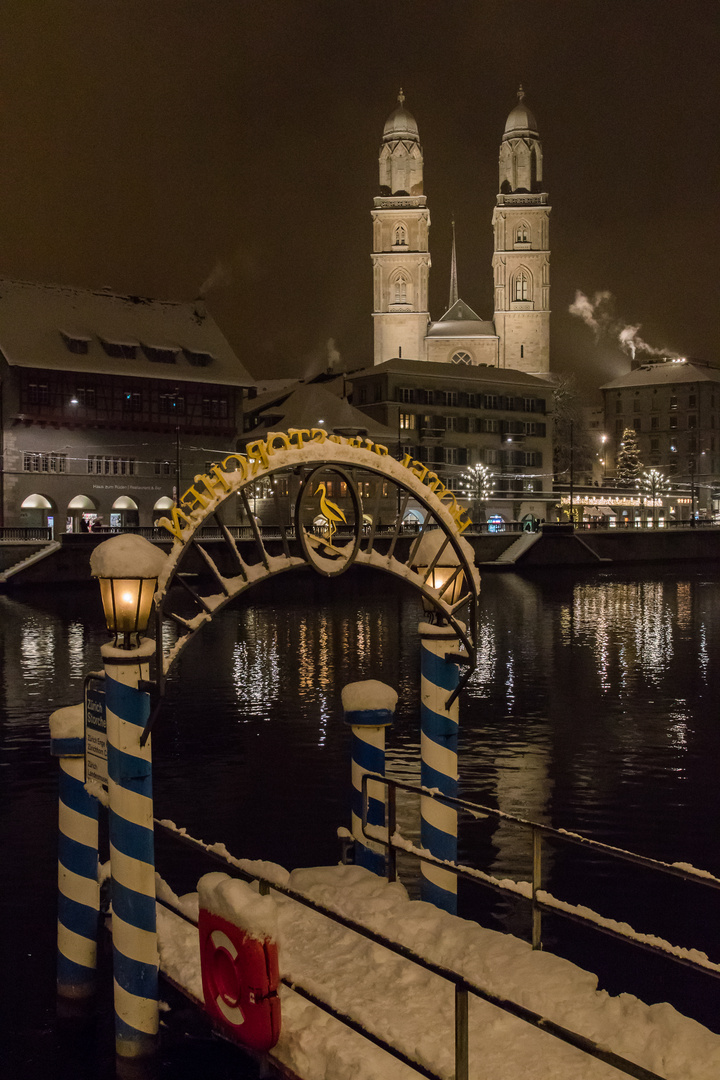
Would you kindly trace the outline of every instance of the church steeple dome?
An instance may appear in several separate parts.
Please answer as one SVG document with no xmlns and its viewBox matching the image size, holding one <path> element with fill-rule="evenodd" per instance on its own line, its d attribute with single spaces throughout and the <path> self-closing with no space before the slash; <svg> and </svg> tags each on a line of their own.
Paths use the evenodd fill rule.
<svg viewBox="0 0 720 1080">
<path fill-rule="evenodd" d="M 518 100 L 507 119 L 500 147 L 499 166 L 499 193 L 506 194 L 525 192 L 532 193 L 542 191 L 542 148 L 535 118 L 533 114 L 525 103 L 525 95 L 521 85 L 517 94 Z"/>
<path fill-rule="evenodd" d="M 419 134 L 417 124 L 414 117 L 404 105 L 405 96 L 401 88 L 398 95 L 398 104 L 386 121 L 383 136 L 383 143 L 395 140 L 413 141 L 419 143 Z"/>
<path fill-rule="evenodd" d="M 510 113 L 507 119 L 503 136 L 503 141 L 513 138 L 525 136 L 539 138 L 535 117 L 525 103 L 525 94 L 521 84 L 517 92 L 518 102 Z"/>
<path fill-rule="evenodd" d="M 385 123 L 379 159 L 379 178 L 381 193 L 385 195 L 421 195 L 423 191 L 423 155 L 416 121 L 405 105 L 405 97 L 401 88 L 398 97 L 398 104 Z"/>
</svg>

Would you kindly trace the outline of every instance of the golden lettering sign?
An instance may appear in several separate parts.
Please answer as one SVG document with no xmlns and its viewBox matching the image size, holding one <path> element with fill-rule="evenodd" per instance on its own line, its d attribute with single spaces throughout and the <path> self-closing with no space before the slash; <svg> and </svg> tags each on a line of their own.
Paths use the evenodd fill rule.
<svg viewBox="0 0 720 1080">
<path fill-rule="evenodd" d="M 180 541 L 198 525 L 192 517 L 196 512 L 208 510 L 217 499 L 235 491 L 261 473 L 272 468 L 274 455 L 328 442 L 368 451 L 380 458 L 390 456 L 387 447 L 360 436 L 348 437 L 330 434 L 323 428 L 303 429 L 291 428 L 286 432 L 269 432 L 265 440 L 254 440 L 246 445 L 244 453 L 231 453 L 218 463 L 212 463 L 207 474 L 199 474 L 194 477 L 193 483 L 180 498 L 179 505 L 171 508 L 171 518 L 161 517 L 157 523 Z M 471 524 L 469 518 L 462 520 L 469 510 L 458 503 L 456 497 L 429 468 L 406 454 L 400 464 L 437 496 L 448 511 L 460 534 Z"/>
</svg>

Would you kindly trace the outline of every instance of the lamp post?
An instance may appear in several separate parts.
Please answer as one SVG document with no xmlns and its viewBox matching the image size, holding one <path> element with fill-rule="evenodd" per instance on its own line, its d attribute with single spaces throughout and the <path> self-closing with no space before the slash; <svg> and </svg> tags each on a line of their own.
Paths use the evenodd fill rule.
<svg viewBox="0 0 720 1080">
<path fill-rule="evenodd" d="M 120 1059 L 143 1059 L 155 1053 L 158 1028 L 158 964 L 156 929 L 151 741 L 141 742 L 149 714 L 149 695 L 139 687 L 149 678 L 149 661 L 155 650 L 155 642 L 142 636 L 149 622 L 157 581 L 166 557 L 148 541 L 136 534 L 125 534 L 101 543 L 91 555 L 91 574 L 99 580 L 106 622 L 115 639 L 101 648 L 105 672 L 113 956 L 115 999 L 116 1052 Z"/>
<path fill-rule="evenodd" d="M 691 487 L 691 509 L 690 524 L 693 529 L 696 525 L 695 516 L 695 481 L 696 461 L 694 455 L 689 458 L 689 467 Z"/>
<path fill-rule="evenodd" d="M 431 600 L 423 597 L 423 607 L 429 618 L 419 624 L 421 651 L 421 785 L 437 789 L 442 794 L 456 798 L 458 773 L 457 763 L 459 702 L 457 696 L 448 708 L 447 702 L 459 684 L 459 668 L 448 656 L 458 655 L 459 641 L 455 631 Z M 423 535 L 418 546 L 413 568 L 439 597 L 453 607 L 463 598 L 464 575 L 456 555 L 441 533 L 431 532 Z M 421 799 L 421 844 L 440 860 L 457 861 L 457 810 L 424 795 Z M 421 865 L 421 898 L 451 913 L 457 912 L 457 876 L 451 872 L 423 861 Z"/>
</svg>

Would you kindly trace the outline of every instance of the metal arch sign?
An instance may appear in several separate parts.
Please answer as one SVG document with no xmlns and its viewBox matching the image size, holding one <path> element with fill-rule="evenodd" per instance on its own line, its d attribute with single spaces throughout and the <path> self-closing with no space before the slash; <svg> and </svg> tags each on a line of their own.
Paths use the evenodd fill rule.
<svg viewBox="0 0 720 1080">
<path fill-rule="evenodd" d="M 244 453 L 232 453 L 197 477 L 168 517 L 158 522 L 176 539 L 158 583 L 157 671 L 161 679 L 190 638 L 223 606 L 263 579 L 306 565 L 328 576 L 337 576 L 353 565 L 363 565 L 389 572 L 413 585 L 444 617 L 462 641 L 473 667 L 475 605 L 480 583 L 471 546 L 461 536 L 470 523 L 467 510 L 429 467 L 407 455 L 401 463 L 390 457 L 387 448 L 362 437 L 350 438 L 329 434 L 323 429 L 290 429 L 286 432 L 270 432 L 266 439 L 248 443 Z M 281 473 L 296 478 L 299 488 L 293 517 L 274 491 L 278 522 L 270 539 L 259 530 L 247 494 L 259 480 L 276 479 Z M 216 512 L 232 497 L 240 497 L 249 523 L 250 555 L 243 558 L 234 535 Z M 417 533 L 413 531 L 405 558 L 399 555 L 406 537 L 405 517 L 411 497 L 425 509 L 425 519 Z M 431 529 L 440 530 L 430 566 L 422 570 L 414 564 L 422 541 Z M 381 526 L 382 490 L 391 483 L 398 493 L 393 523 Z M 457 569 L 439 590 L 430 585 L 435 565 L 447 564 L 446 551 Z M 363 473 L 381 480 L 368 501 L 362 499 L 353 477 Z M 462 572 L 468 592 L 459 602 L 449 603 L 452 581 Z M 470 632 L 454 613 L 470 602 Z M 176 641 L 164 649 L 166 620 L 175 625 Z M 199 583 L 187 581 L 187 573 L 199 575 Z M 222 542 L 219 549 L 210 550 L 210 540 Z M 282 554 L 269 553 L 279 540 Z"/>
<path fill-rule="evenodd" d="M 178 507 L 172 507 L 171 518 L 159 518 L 159 525 L 165 528 L 177 539 L 184 540 L 190 536 L 205 517 L 231 494 L 273 471 L 307 461 L 337 461 L 337 447 L 362 450 L 393 462 L 386 447 L 361 437 L 348 438 L 336 435 L 329 435 L 325 429 L 290 429 L 286 432 L 270 432 L 265 440 L 257 440 L 246 445 L 246 454 L 232 453 L 218 464 L 213 464 L 207 474 L 196 475 L 192 486 L 181 496 Z M 436 473 L 409 455 L 404 456 L 401 466 L 425 484 L 442 501 L 447 500 L 447 508 L 460 534 L 469 526 L 468 510 L 459 504 L 453 492 L 445 486 Z M 361 464 L 355 455 L 343 456 L 339 460 L 349 464 Z M 325 445 L 322 455 L 315 456 L 313 452 Z M 293 460 L 283 460 L 291 454 Z"/>
</svg>

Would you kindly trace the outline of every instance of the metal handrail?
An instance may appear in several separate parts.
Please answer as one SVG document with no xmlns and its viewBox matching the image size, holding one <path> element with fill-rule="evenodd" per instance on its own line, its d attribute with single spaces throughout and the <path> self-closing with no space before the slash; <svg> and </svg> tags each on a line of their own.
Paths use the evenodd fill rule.
<svg viewBox="0 0 720 1080">
<path fill-rule="evenodd" d="M 388 880 L 397 880 L 397 850 L 403 851 L 422 861 L 436 865 L 466 880 L 485 885 L 506 895 L 530 900 L 532 915 L 532 949 L 542 949 L 541 911 L 562 916 L 590 928 L 707 975 L 720 979 L 720 966 L 709 967 L 623 932 L 541 899 L 542 859 L 542 836 L 548 836 L 647 868 L 715 889 L 720 889 L 720 880 L 704 871 L 690 870 L 656 860 L 564 830 L 557 829 L 466 800 L 452 797 L 426 787 L 368 772 L 362 775 L 362 832 L 367 838 L 386 847 L 388 851 Z M 521 891 L 507 887 L 489 874 L 471 867 L 439 859 L 413 845 L 395 843 L 396 827 L 396 788 L 410 791 L 448 806 L 466 810 L 476 817 L 490 817 L 522 826 L 531 831 L 533 846 L 531 896 L 527 898 Z M 387 830 L 368 824 L 367 817 L 369 797 L 368 786 L 370 782 L 382 783 L 388 788 L 387 811 Z"/>
<path fill-rule="evenodd" d="M 658 1074 L 603 1048 L 591 1040 L 509 999 L 498 996 L 469 981 L 457 973 L 420 955 L 413 950 L 309 898 L 302 893 L 247 871 L 231 856 L 211 850 L 211 846 L 156 818 L 155 825 L 183 843 L 200 850 L 212 859 L 232 868 L 235 875 L 246 881 L 258 881 L 261 894 L 273 890 L 321 914 L 329 919 L 453 984 L 455 988 L 455 1080 L 469 1080 L 468 995 L 472 994 L 597 1059 L 638 1080 L 667 1080 Z M 296 982 L 282 981 L 315 1004 L 430 1080 L 444 1080 L 440 1076 L 412 1059 L 352 1018 L 339 1011 Z M 186 914 L 173 907 L 187 921 L 194 922 Z M 165 901 L 159 901 L 167 907 L 171 906 Z"/>
</svg>

